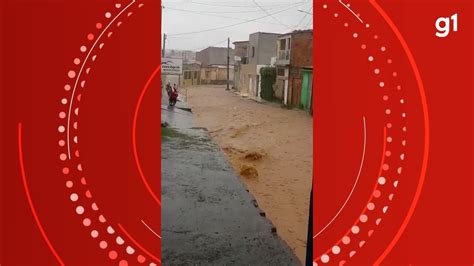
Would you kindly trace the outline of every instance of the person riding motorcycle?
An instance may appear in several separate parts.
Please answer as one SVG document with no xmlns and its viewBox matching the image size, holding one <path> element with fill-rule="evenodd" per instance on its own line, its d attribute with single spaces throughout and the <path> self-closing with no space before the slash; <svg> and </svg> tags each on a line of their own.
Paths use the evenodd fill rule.
<svg viewBox="0 0 474 266">
<path fill-rule="evenodd" d="M 169 98 L 171 96 L 172 88 L 170 82 L 169 81 L 166 85 L 166 91 L 168 95 Z"/>
<path fill-rule="evenodd" d="M 176 86 L 176 84 L 174 84 L 173 87 L 169 86 L 170 89 L 168 93 L 169 97 L 169 104 L 170 106 L 174 106 L 176 103 L 178 99 L 178 90 Z"/>
</svg>

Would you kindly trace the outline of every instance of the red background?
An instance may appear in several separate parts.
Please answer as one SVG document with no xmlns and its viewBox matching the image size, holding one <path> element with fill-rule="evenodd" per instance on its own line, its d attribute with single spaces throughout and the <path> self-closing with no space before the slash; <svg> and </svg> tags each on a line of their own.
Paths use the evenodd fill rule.
<svg viewBox="0 0 474 266">
<path fill-rule="evenodd" d="M 65 120 L 58 117 L 59 111 L 67 111 L 59 101 L 72 93 L 64 91 L 64 84 L 74 82 L 66 76 L 71 69 L 78 73 L 79 67 L 72 63 L 75 56 L 83 60 L 85 54 L 80 52 L 80 46 L 85 45 L 90 49 L 94 40 L 86 39 L 90 32 L 97 38 L 101 31 L 95 27 L 97 22 L 103 23 L 103 29 L 110 20 L 105 14 L 109 11 L 113 17 L 132 1 L 1 1 L 2 81 L 1 88 L 2 142 L 0 260 L 1 265 L 55 265 L 56 260 L 41 235 L 28 204 L 20 172 L 18 144 L 18 123 L 22 124 L 23 156 L 27 181 L 33 204 L 46 234 L 59 256 L 66 265 L 92 265 L 117 264 L 121 260 L 128 260 L 130 265 L 138 264 L 137 255 L 145 256 L 148 264 L 153 260 L 121 230 L 119 224 L 145 249 L 160 259 L 160 239 L 142 224 L 141 219 L 160 234 L 160 208 L 145 187 L 138 172 L 132 149 L 132 124 L 139 97 L 147 81 L 160 64 L 161 52 L 160 44 L 161 10 L 160 3 L 155 1 L 138 1 L 113 23 L 102 39 L 105 44 L 103 49 L 96 48 L 97 59 L 94 63 L 89 58 L 90 74 L 86 77 L 86 87 L 78 90 L 75 96 L 82 94 L 80 102 L 76 100 L 72 109 L 79 105 L 78 130 L 72 131 L 79 136 L 79 144 L 72 144 L 72 152 L 80 149 L 80 158 L 73 157 L 71 161 L 61 162 L 58 156 L 65 151 L 57 142 L 65 137 L 57 129 Z M 160 97 L 159 74 L 152 81 L 144 96 L 138 115 L 137 126 L 137 143 L 138 157 L 147 180 L 156 195 L 160 196 Z M 82 216 L 75 213 L 76 204 L 69 199 L 72 190 L 77 193 L 86 210 Z M 110 250 L 118 251 L 118 258 L 114 260 L 107 258 Z M 127 255 L 124 248 L 129 245 L 135 248 L 134 255 Z M 82 221 L 86 216 L 93 221 L 90 227 L 83 226 Z M 98 247 L 101 240 L 107 240 L 108 247 L 105 251 Z M 126 241 L 124 246 L 114 242 L 118 234 Z M 105 230 L 109 224 L 117 233 L 109 236 Z M 67 175 L 61 174 L 65 163 L 72 171 Z M 97 240 L 91 237 L 92 228 L 100 231 Z M 75 183 L 71 190 L 65 187 L 66 179 Z M 100 213 L 108 220 L 103 225 L 98 219 Z M 94 201 L 100 210 L 95 212 L 90 207 Z M 75 169 L 79 162 L 84 169 L 81 173 Z M 81 177 L 87 178 L 87 186 L 80 184 Z M 92 193 L 92 200 L 87 197 L 87 189 Z M 117 21 L 122 21 L 121 27 L 116 26 Z M 109 31 L 114 33 L 107 37 Z M 141 3 L 146 4 L 139 9 Z"/>
<path fill-rule="evenodd" d="M 427 176 L 420 200 L 412 219 L 401 239 L 387 259 L 387 263 L 436 264 L 452 265 L 457 264 L 470 265 L 474 264 L 473 233 L 473 182 L 472 130 L 473 114 L 472 52 L 473 20 L 473 1 L 407 1 L 402 4 L 398 1 L 383 1 L 384 6 L 405 37 L 416 59 L 425 85 L 429 110 L 431 139 Z M 453 32 L 446 38 L 436 38 L 434 23 L 438 17 L 448 17 L 458 12 L 458 32 Z"/>
<path fill-rule="evenodd" d="M 472 123 L 472 72 L 472 60 L 473 6 L 472 1 L 425 1 L 379 0 L 378 2 L 399 29 L 414 57 L 424 84 L 428 107 L 430 138 L 426 179 L 415 211 L 404 233 L 383 262 L 388 265 L 407 265 L 412 264 L 473 265 L 473 246 Z M 361 113 L 371 113 L 382 106 L 365 89 L 375 82 L 366 56 L 361 56 L 359 45 L 354 48 L 351 29 L 344 29 L 341 24 L 346 20 L 354 25 L 355 18 L 336 1 L 323 1 L 315 0 L 315 88 L 314 151 L 315 156 L 314 201 L 314 234 L 318 231 L 339 208 L 352 185 L 354 169 L 358 168 L 362 143 L 361 126 Z M 406 97 L 416 100 L 418 107 L 407 104 L 408 116 L 408 150 L 404 170 L 406 179 L 402 184 L 418 181 L 421 163 L 423 139 L 423 120 L 418 92 L 413 92 L 414 76 L 410 66 L 403 62 L 398 64 L 399 75 L 411 90 Z M 380 234 L 376 232 L 372 238 L 348 264 L 369 264 L 374 262 L 385 249 L 399 228 L 400 222 L 390 222 L 404 217 L 413 196 L 397 199 L 400 204 L 390 208 Z M 372 187 L 362 187 L 355 190 L 356 203 L 348 203 L 348 210 L 344 211 L 335 222 L 332 230 L 314 242 L 315 259 L 335 242 L 354 221 L 365 203 Z M 372 19 L 371 29 L 381 32 L 379 37 L 391 47 L 399 46 L 398 41 L 385 23 L 367 1 L 350 1 L 351 7 L 360 12 L 362 18 Z M 458 32 L 453 32 L 446 38 L 435 37 L 435 22 L 438 17 L 449 17 L 456 13 L 459 18 Z M 382 144 L 370 140 L 378 132 L 371 132 L 370 123 L 378 119 L 372 116 L 368 120 L 369 134 L 368 149 Z M 405 53 L 399 48 L 392 57 L 394 62 L 407 61 Z M 412 195 L 416 187 L 416 183 L 407 188 L 402 195 Z M 366 166 L 370 166 L 372 154 L 368 153 Z M 364 173 L 372 176 L 376 170 L 366 169 Z M 330 11 L 323 11 L 321 6 L 328 3 Z M 338 19 L 333 19 L 333 12 L 338 12 Z M 361 91 L 352 96 L 353 90 Z M 365 195 L 358 201 L 358 195 Z M 331 12 L 329 16 L 323 12 Z"/>
</svg>

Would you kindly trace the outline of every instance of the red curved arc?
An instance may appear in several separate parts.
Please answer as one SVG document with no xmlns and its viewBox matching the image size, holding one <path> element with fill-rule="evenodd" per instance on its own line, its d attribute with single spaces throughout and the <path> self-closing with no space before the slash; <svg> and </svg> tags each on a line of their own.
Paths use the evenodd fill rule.
<svg viewBox="0 0 474 266">
<path fill-rule="evenodd" d="M 42 236 L 51 252 L 61 266 L 65 265 L 64 263 L 54 248 L 52 244 L 46 234 L 37 214 L 33 204 L 29 189 L 27 183 L 25 171 L 24 166 L 23 156 L 22 133 L 22 125 L 20 122 L 18 125 L 18 145 L 19 157 L 19 161 L 23 184 L 28 203 L 35 221 L 37 225 Z"/>
<path fill-rule="evenodd" d="M 118 226 L 123 232 L 126 235 L 127 239 L 128 237 L 133 244 L 139 248 L 146 254 L 153 259 L 158 262 L 161 263 L 161 260 L 154 255 L 137 242 L 124 228 L 119 222 L 118 225 Z"/>
<path fill-rule="evenodd" d="M 423 112 L 424 122 L 424 143 L 423 158 L 419 181 L 414 197 L 406 216 L 395 236 L 384 251 L 375 262 L 374 265 L 379 265 L 386 258 L 398 241 L 406 228 L 413 214 L 419 199 L 424 183 L 426 175 L 428 159 L 430 135 L 429 132 L 429 120 L 427 102 L 423 84 L 419 70 L 417 66 L 413 55 L 406 41 L 394 23 L 380 5 L 374 0 L 369 0 L 370 3 L 384 19 L 396 36 L 404 50 L 414 73 L 420 94 Z"/>
<path fill-rule="evenodd" d="M 370 196 L 367 202 L 371 202 L 374 197 L 374 193 L 373 192 L 377 189 L 379 185 L 378 181 L 378 177 L 380 177 L 382 173 L 383 168 L 382 167 L 385 161 L 387 145 L 386 138 L 387 140 L 387 129 L 388 128 L 384 127 L 383 136 L 383 142 L 382 153 L 382 157 L 379 170 L 376 181 L 375 182 L 374 187 Z M 344 235 L 344 236 L 349 234 L 352 230 L 352 226 L 350 227 Z M 355 221 L 353 225 L 357 225 L 360 221 L 359 216 Z M 361 213 L 362 214 L 366 212 L 367 208 L 367 203 Z M 332 247 L 331 247 L 323 254 L 327 254 L 331 252 Z M 335 245 L 339 245 L 342 240 L 342 238 L 337 241 Z M 316 261 L 320 259 L 322 255 L 315 260 Z"/>
<path fill-rule="evenodd" d="M 144 96 L 146 92 L 152 81 L 158 73 L 161 67 L 162 66 L 158 66 L 154 71 L 147 81 L 141 92 L 135 109 L 132 128 L 132 141 L 133 151 L 135 162 L 141 178 L 146 188 L 152 197 L 157 203 L 161 207 L 161 202 L 158 196 L 154 192 L 146 179 L 139 160 L 137 148 L 136 137 L 136 129 L 139 110 Z"/>
</svg>

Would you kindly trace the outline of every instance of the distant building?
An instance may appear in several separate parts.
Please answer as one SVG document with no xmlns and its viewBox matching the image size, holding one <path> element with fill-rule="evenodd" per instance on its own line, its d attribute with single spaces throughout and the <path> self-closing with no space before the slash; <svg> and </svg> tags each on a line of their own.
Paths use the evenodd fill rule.
<svg viewBox="0 0 474 266">
<path fill-rule="evenodd" d="M 200 84 L 211 84 L 222 85 L 227 84 L 227 66 L 219 65 L 212 65 L 205 67 L 201 67 Z M 231 84 L 232 84 L 234 77 L 234 66 L 230 64 L 229 69 L 229 80 Z"/>
<path fill-rule="evenodd" d="M 287 105 L 301 107 L 307 110 L 311 110 L 312 95 L 313 89 L 312 79 L 313 73 L 313 34 L 312 30 L 298 30 L 287 34 L 279 35 L 277 43 L 277 57 L 276 61 L 277 73 L 277 80 L 273 95 Z"/>
<path fill-rule="evenodd" d="M 181 86 L 189 86 L 200 85 L 200 80 L 201 63 L 196 61 L 189 61 L 185 63 L 183 63 L 183 77 L 181 80 L 182 83 Z"/>
<path fill-rule="evenodd" d="M 273 57 L 276 57 L 276 42 L 280 34 L 275 33 L 257 32 L 249 35 L 249 39 L 246 51 L 247 55 L 245 60 L 241 62 L 241 67 L 239 71 L 239 85 L 238 89 L 243 93 L 247 93 L 251 96 L 256 97 L 260 97 L 261 88 L 260 83 L 261 80 L 259 70 L 262 67 L 271 65 Z"/>
<path fill-rule="evenodd" d="M 192 81 L 188 80 L 186 82 L 184 79 L 184 75 L 189 75 L 184 73 L 187 64 L 191 65 L 195 63 L 196 62 L 195 60 L 196 54 L 194 51 L 184 50 L 170 49 L 166 49 L 165 52 L 165 57 L 167 58 L 171 58 L 182 59 L 183 61 L 183 75 L 162 75 L 163 80 L 165 84 L 169 83 L 173 85 L 173 84 L 177 84 L 179 86 L 183 86 L 183 85 L 188 83 L 189 81 L 191 84 L 196 81 Z"/>
<path fill-rule="evenodd" d="M 165 57 L 170 58 L 176 58 L 183 59 L 183 62 L 191 62 L 196 60 L 196 52 L 187 50 L 180 50 L 172 49 L 168 49 L 166 50 L 165 51 Z"/>
<path fill-rule="evenodd" d="M 213 65 L 215 66 L 218 65 L 227 66 L 227 48 L 225 47 L 208 47 L 196 53 L 196 61 L 202 62 L 201 63 L 202 67 L 205 67 Z M 234 50 L 230 48 L 230 65 L 234 65 Z"/>
<path fill-rule="evenodd" d="M 201 63 L 200 84 L 227 84 L 227 63 L 228 49 L 221 47 L 209 47 L 196 53 L 196 60 Z M 229 53 L 229 79 L 230 83 L 233 83 L 234 75 L 234 50 L 230 48 Z"/>
</svg>

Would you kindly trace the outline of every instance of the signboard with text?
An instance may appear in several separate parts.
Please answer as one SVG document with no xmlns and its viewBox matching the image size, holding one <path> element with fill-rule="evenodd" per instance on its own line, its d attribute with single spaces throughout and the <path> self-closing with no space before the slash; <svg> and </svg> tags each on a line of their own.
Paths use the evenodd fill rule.
<svg viewBox="0 0 474 266">
<path fill-rule="evenodd" d="M 182 75 L 182 59 L 168 58 L 162 58 L 162 74 L 171 75 Z"/>
</svg>

